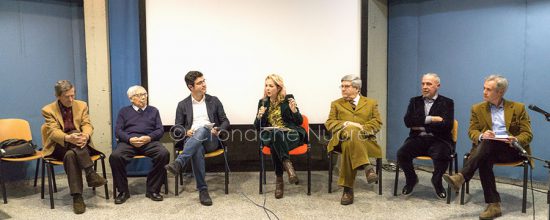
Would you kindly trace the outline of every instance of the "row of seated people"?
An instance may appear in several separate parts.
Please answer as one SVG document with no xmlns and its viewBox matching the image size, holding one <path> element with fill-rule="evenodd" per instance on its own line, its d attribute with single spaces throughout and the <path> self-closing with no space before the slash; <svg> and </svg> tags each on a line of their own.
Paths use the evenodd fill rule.
<svg viewBox="0 0 550 220">
<path fill-rule="evenodd" d="M 454 123 L 454 101 L 438 93 L 441 84 L 439 76 L 434 73 L 425 73 L 421 80 L 421 96 L 411 97 L 404 119 L 405 125 L 411 132 L 397 153 L 397 159 L 406 176 L 406 183 L 401 194 L 410 195 L 418 181 L 412 162 L 415 157 L 424 155 L 432 158 L 434 169 L 431 181 L 437 196 L 442 199 L 448 197 L 442 185 L 442 178 L 457 190 L 479 168 L 487 209 L 480 214 L 481 219 L 490 219 L 501 215 L 499 195 L 497 191 L 492 167 L 494 163 L 516 161 L 522 158 L 508 145 L 517 141 L 528 150 L 532 137 L 529 117 L 522 103 L 510 101 L 503 98 L 508 86 L 507 79 L 499 75 L 490 75 L 484 81 L 482 102 L 472 106 L 468 134 L 474 145 L 471 157 L 460 172 L 454 175 L 445 175 L 454 147 L 451 131 Z M 206 82 L 202 73 L 197 71 L 190 71 L 185 77 L 186 84 L 191 93 L 188 97 L 178 103 L 176 114 L 174 137 L 185 140 L 183 151 L 170 164 L 169 153 L 159 141 L 164 132 L 159 112 L 155 107 L 147 105 L 147 92 L 142 86 L 129 87 L 127 94 L 132 104 L 121 109 L 116 120 L 115 132 L 118 143 L 109 158 L 116 188 L 120 192 L 115 199 L 115 204 L 122 204 L 130 197 L 125 166 L 136 155 L 144 155 L 153 159 L 153 169 L 148 173 L 146 196 L 154 201 L 162 201 L 163 197 L 159 193 L 167 171 L 178 175 L 186 165 L 191 162 L 201 205 L 212 205 L 205 179 L 205 169 L 204 154 L 218 149 L 218 134 L 227 130 L 230 124 L 221 102 L 217 97 L 206 94 Z M 341 90 L 342 98 L 332 101 L 329 116 L 324 126 L 333 134 L 327 146 L 327 151 L 340 153 L 338 185 L 344 188 L 340 203 L 344 205 L 352 204 L 354 199 L 353 190 L 357 171 L 363 169 L 368 183 L 376 182 L 378 177 L 369 158 L 380 158 L 382 153 L 375 136 L 380 131 L 382 123 L 376 100 L 360 95 L 362 81 L 357 75 L 346 75 L 341 80 Z M 106 184 L 107 180 L 95 173 L 90 156 L 98 153 L 90 140 L 93 130 L 86 103 L 75 99 L 75 88 L 68 80 L 61 80 L 55 86 L 56 101 L 41 109 L 46 122 L 44 155 L 62 160 L 67 174 L 75 214 L 83 213 L 86 207 L 82 197 L 82 170 L 84 170 L 88 186 L 97 187 Z M 283 80 L 279 75 L 271 74 L 265 78 L 264 97 L 259 100 L 254 125 L 259 130 L 264 127 L 277 127 L 278 129 L 262 130 L 260 137 L 261 144 L 270 147 L 276 178 L 274 195 L 278 200 L 284 196 L 283 173 L 288 173 L 288 183 L 296 185 L 299 181 L 289 156 L 290 151 L 306 142 L 307 136 L 296 100 L 286 91 Z M 504 135 L 504 139 L 494 140 Z"/>
</svg>

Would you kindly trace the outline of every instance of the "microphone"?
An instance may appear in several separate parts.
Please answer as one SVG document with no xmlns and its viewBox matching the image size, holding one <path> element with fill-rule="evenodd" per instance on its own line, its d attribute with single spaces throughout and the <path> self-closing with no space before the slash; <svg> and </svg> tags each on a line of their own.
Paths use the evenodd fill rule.
<svg viewBox="0 0 550 220">
<path fill-rule="evenodd" d="M 541 109 L 535 105 L 532 105 L 532 104 L 528 106 L 528 108 L 534 111 L 538 112 L 542 114 L 546 117 L 550 116 L 550 113 L 547 112 Z"/>
<path fill-rule="evenodd" d="M 522 155 L 526 155 L 527 153 L 525 149 L 517 142 L 519 141 L 513 141 L 512 143 L 511 141 L 511 145 L 517 150 L 520 151 Z"/>
</svg>

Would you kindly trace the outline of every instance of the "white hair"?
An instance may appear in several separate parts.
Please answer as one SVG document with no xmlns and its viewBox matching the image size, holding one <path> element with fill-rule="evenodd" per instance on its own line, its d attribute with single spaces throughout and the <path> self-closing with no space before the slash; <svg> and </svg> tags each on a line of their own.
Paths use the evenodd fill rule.
<svg viewBox="0 0 550 220">
<path fill-rule="evenodd" d="M 504 94 L 507 90 L 508 86 L 508 80 L 504 77 L 500 75 L 496 74 L 492 74 L 485 79 L 485 81 L 493 81 L 496 83 L 496 87 L 497 91 L 502 91 Z"/>
<path fill-rule="evenodd" d="M 424 74 L 422 78 L 426 77 L 430 77 L 434 78 L 437 82 L 438 83 L 440 84 L 441 83 L 440 78 L 436 73 L 430 73 L 432 72 Z"/>
<path fill-rule="evenodd" d="M 131 86 L 127 91 L 127 94 L 128 98 L 132 98 L 135 95 L 141 90 L 146 91 L 144 87 L 137 85 L 133 85 L 135 86 Z"/>
<path fill-rule="evenodd" d="M 354 74 L 350 74 L 343 77 L 342 76 L 341 82 L 346 81 L 350 81 L 352 85 L 352 87 L 354 87 L 358 89 L 361 89 L 362 83 L 360 76 Z"/>
</svg>

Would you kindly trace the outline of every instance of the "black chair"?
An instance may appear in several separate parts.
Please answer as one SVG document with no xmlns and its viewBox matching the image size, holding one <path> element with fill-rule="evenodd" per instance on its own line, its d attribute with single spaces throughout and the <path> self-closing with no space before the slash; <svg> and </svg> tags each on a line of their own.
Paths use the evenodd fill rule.
<svg viewBox="0 0 550 220">
<path fill-rule="evenodd" d="M 41 199 L 44 199 L 45 184 L 45 170 L 47 170 L 48 178 L 48 182 L 50 201 L 50 208 L 54 210 L 54 204 L 53 193 L 57 191 L 56 181 L 55 179 L 54 166 L 58 165 L 63 166 L 63 161 L 52 159 L 54 158 L 42 157 L 41 193 Z M 91 156 L 91 159 L 94 163 L 94 170 L 97 171 L 97 161 L 101 159 L 102 170 L 102 174 L 103 178 L 107 179 L 105 168 L 105 164 L 104 160 L 106 156 L 103 153 L 99 152 L 101 154 Z M 44 123 L 41 127 L 41 131 L 43 146 L 46 139 L 45 135 L 44 137 L 46 127 Z M 108 187 L 106 183 L 104 186 L 105 192 L 105 197 L 107 201 L 109 198 Z M 92 190 L 95 191 L 95 187 L 93 187 Z"/>
<path fill-rule="evenodd" d="M 225 174 L 224 193 L 228 195 L 229 173 L 229 169 L 227 157 L 227 146 L 222 141 L 218 139 L 219 144 L 220 148 L 216 150 L 205 154 L 205 158 L 210 158 L 218 156 L 223 154 L 224 160 L 225 170 Z M 184 145 L 186 138 L 185 140 L 184 140 L 174 143 L 174 159 L 176 159 L 179 154 L 184 151 L 183 150 Z M 178 176 L 179 178 L 179 185 L 183 185 L 183 175 L 184 169 L 182 169 L 182 173 L 175 175 L 175 195 L 177 196 L 179 195 L 178 182 Z M 191 160 L 188 164 L 192 163 Z"/>
<path fill-rule="evenodd" d="M 453 148 L 453 150 L 453 151 L 450 156 L 451 158 L 451 162 L 449 163 L 449 167 L 448 169 L 449 175 L 453 175 L 453 166 L 454 168 L 454 172 L 458 174 L 458 163 L 457 154 Z M 457 141 L 458 125 L 458 121 L 454 120 L 452 132 L 453 146 L 454 149 Z M 394 185 L 393 196 L 397 196 L 398 185 L 399 173 L 399 165 L 400 164 L 396 163 L 396 169 Z M 447 204 L 450 204 L 451 198 L 452 197 L 451 192 L 451 187 L 452 186 L 448 185 L 447 190 Z M 432 160 L 432 158 L 428 156 L 420 156 L 415 158 L 415 159 L 422 160 Z"/>
<path fill-rule="evenodd" d="M 522 213 L 526 213 L 527 189 L 528 172 L 529 160 L 525 159 L 524 160 L 508 163 L 496 163 L 493 165 L 497 166 L 518 167 L 522 167 L 523 169 L 523 186 L 522 207 Z M 461 195 L 460 204 L 464 206 L 464 201 L 465 193 L 469 194 L 469 180 L 468 182 L 464 182 L 461 188 Z M 463 165 L 464 164 L 471 154 L 469 153 L 468 153 L 464 155 Z"/>
</svg>

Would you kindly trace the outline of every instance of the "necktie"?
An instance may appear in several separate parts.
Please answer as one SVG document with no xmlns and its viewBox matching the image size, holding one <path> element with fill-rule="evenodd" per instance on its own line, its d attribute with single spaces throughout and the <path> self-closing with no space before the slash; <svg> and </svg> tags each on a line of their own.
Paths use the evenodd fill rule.
<svg viewBox="0 0 550 220">
<path fill-rule="evenodd" d="M 142 113 L 143 111 L 143 109 L 139 108 L 138 111 L 138 113 Z"/>
<path fill-rule="evenodd" d="M 353 110 L 355 110 L 356 106 L 354 102 L 354 100 L 350 100 L 349 102 L 351 105 Z"/>
<path fill-rule="evenodd" d="M 424 98 L 424 100 L 428 103 L 433 103 L 434 101 L 434 99 L 430 98 Z"/>
</svg>

